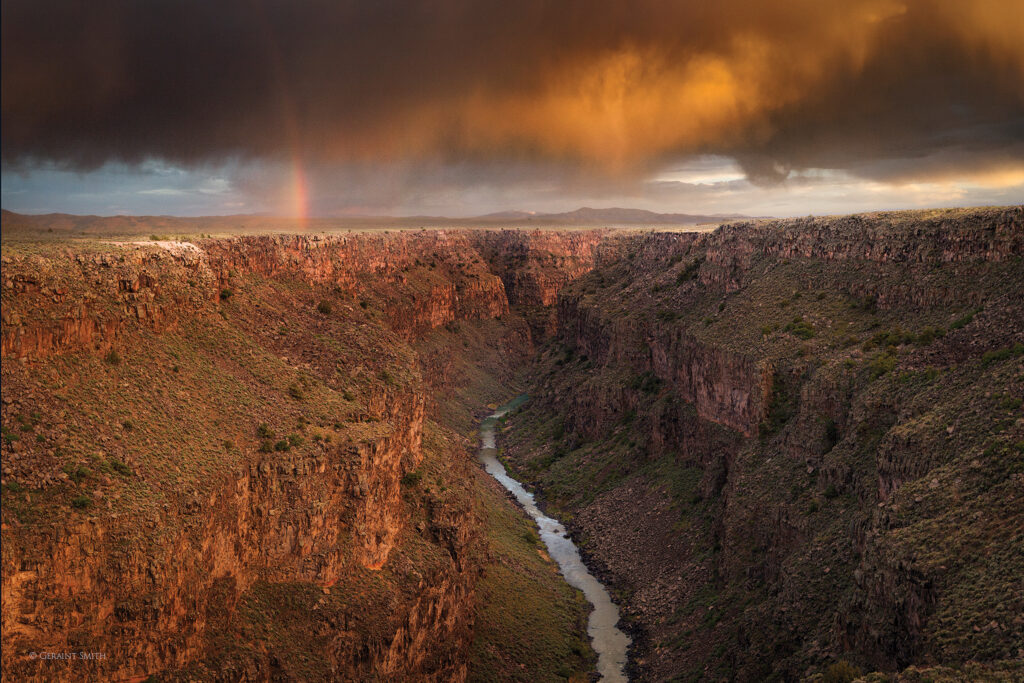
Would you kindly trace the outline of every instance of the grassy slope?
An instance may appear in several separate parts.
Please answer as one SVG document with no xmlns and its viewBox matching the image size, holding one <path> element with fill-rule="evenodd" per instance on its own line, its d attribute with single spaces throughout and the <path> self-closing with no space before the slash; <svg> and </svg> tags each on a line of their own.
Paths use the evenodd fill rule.
<svg viewBox="0 0 1024 683">
<path fill-rule="evenodd" d="M 566 585 L 552 560 L 545 553 L 534 524 L 513 508 L 494 481 L 479 482 L 478 490 L 487 531 L 487 542 L 493 557 L 478 587 L 480 607 L 470 665 L 470 680 L 483 682 L 504 680 L 531 681 L 587 680 L 586 674 L 593 668 L 593 654 L 585 635 L 585 616 L 588 606 L 580 593 Z"/>
<path fill-rule="evenodd" d="M 116 513 L 143 514 L 166 503 L 186 489 L 202 493 L 246 459 L 243 447 L 251 452 L 268 440 L 274 443 L 289 434 L 301 435 L 307 448 L 318 439 L 358 441 L 387 431 L 386 423 L 357 421 L 366 408 L 364 402 L 378 373 L 386 370 L 398 386 L 413 381 L 414 360 L 408 349 L 384 342 L 389 337 L 378 329 L 378 339 L 359 338 L 357 347 L 343 347 L 351 323 L 338 315 L 332 320 L 317 315 L 311 295 L 292 283 L 290 295 L 277 283 L 253 282 L 222 306 L 221 315 L 208 313 L 164 334 L 142 332 L 117 348 L 116 359 L 88 354 L 67 354 L 37 365 L 4 364 L 12 380 L 11 395 L 24 408 L 10 417 L 9 438 L 33 440 L 34 475 L 47 468 L 53 474 L 86 468 L 85 476 L 39 493 L 37 512 L 50 515 L 61 510 L 45 501 L 89 494 L 92 486 L 105 493 L 103 505 Z M 261 322 L 249 309 L 258 304 L 266 317 L 290 321 L 298 336 Z M 98 479 L 101 473 L 111 474 L 107 459 L 124 461 L 137 475 Z M 302 352 L 311 360 L 328 358 L 338 367 L 334 373 L 302 363 Z M 276 434 L 272 440 L 259 437 L 256 428 L 263 422 Z M 319 345 L 306 330 L 319 328 Z M 381 352 L 370 355 L 368 349 L 379 345 Z M 368 358 L 379 370 L 367 366 Z"/>
</svg>

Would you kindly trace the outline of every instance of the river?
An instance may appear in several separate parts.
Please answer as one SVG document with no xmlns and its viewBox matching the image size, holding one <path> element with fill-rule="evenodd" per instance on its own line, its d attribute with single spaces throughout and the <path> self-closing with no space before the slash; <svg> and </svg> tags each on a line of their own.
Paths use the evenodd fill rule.
<svg viewBox="0 0 1024 683">
<path fill-rule="evenodd" d="M 556 561 L 567 583 L 582 591 L 593 607 L 588 622 L 588 632 L 593 648 L 598 656 L 598 671 L 603 682 L 616 683 L 629 681 L 624 671 L 630 638 L 617 627 L 619 612 L 605 588 L 589 571 L 583 562 L 578 549 L 569 537 L 561 523 L 543 513 L 537 506 L 533 495 L 516 480 L 509 476 L 497 457 L 495 426 L 500 418 L 523 403 L 528 397 L 521 396 L 498 408 L 482 422 L 480 429 L 481 441 L 480 458 L 487 472 L 512 493 L 525 510 L 536 522 L 549 555 Z"/>
</svg>

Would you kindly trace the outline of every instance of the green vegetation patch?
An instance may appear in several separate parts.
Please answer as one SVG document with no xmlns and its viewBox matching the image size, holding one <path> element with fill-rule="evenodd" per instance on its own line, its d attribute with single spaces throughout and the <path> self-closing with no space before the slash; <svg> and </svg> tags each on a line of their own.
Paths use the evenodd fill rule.
<svg viewBox="0 0 1024 683">
<path fill-rule="evenodd" d="M 585 617 L 588 605 L 581 594 L 564 582 L 555 564 L 545 554 L 534 525 L 493 489 L 477 484 L 475 488 L 482 503 L 488 545 L 494 561 L 488 565 L 477 589 L 479 609 L 471 652 L 469 680 L 476 682 L 506 681 L 563 683 L 567 680 L 583 682 L 588 680 L 596 659 L 585 634 Z"/>
</svg>

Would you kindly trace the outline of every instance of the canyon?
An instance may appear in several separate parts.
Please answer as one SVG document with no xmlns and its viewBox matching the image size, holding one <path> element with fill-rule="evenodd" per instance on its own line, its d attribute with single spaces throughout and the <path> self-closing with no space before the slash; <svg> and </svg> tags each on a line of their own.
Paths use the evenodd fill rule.
<svg viewBox="0 0 1024 683">
<path fill-rule="evenodd" d="M 591 569 L 610 587 L 634 642 L 628 669 L 635 680 L 853 680 L 839 676 L 1009 680 L 1024 673 L 1024 306 L 1024 206 L 732 223 L 706 233 L 639 230 L 418 230 L 145 239 L 145 234 L 21 239 L 3 244 L 3 680 L 589 680 L 597 660 L 586 638 L 587 602 L 563 581 L 532 524 L 476 462 L 479 420 L 519 392 L 531 395 L 497 430 L 498 457 L 572 533 Z M 46 659 L 40 653 L 99 652 L 89 660 Z"/>
</svg>

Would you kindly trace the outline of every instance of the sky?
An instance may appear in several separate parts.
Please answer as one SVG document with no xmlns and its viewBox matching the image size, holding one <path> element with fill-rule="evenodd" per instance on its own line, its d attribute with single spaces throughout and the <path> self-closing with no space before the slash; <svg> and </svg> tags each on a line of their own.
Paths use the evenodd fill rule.
<svg viewBox="0 0 1024 683">
<path fill-rule="evenodd" d="M 255 213 L 282 215 L 473 215 L 506 210 L 562 211 L 584 206 L 626 206 L 669 212 L 790 216 L 886 209 L 1023 203 L 1024 186 L 1024 3 L 1019 0 L 556 0 L 107 0 L 5 0 L 2 6 L 2 206 L 9 210 L 34 213 L 205 215 Z"/>
</svg>

